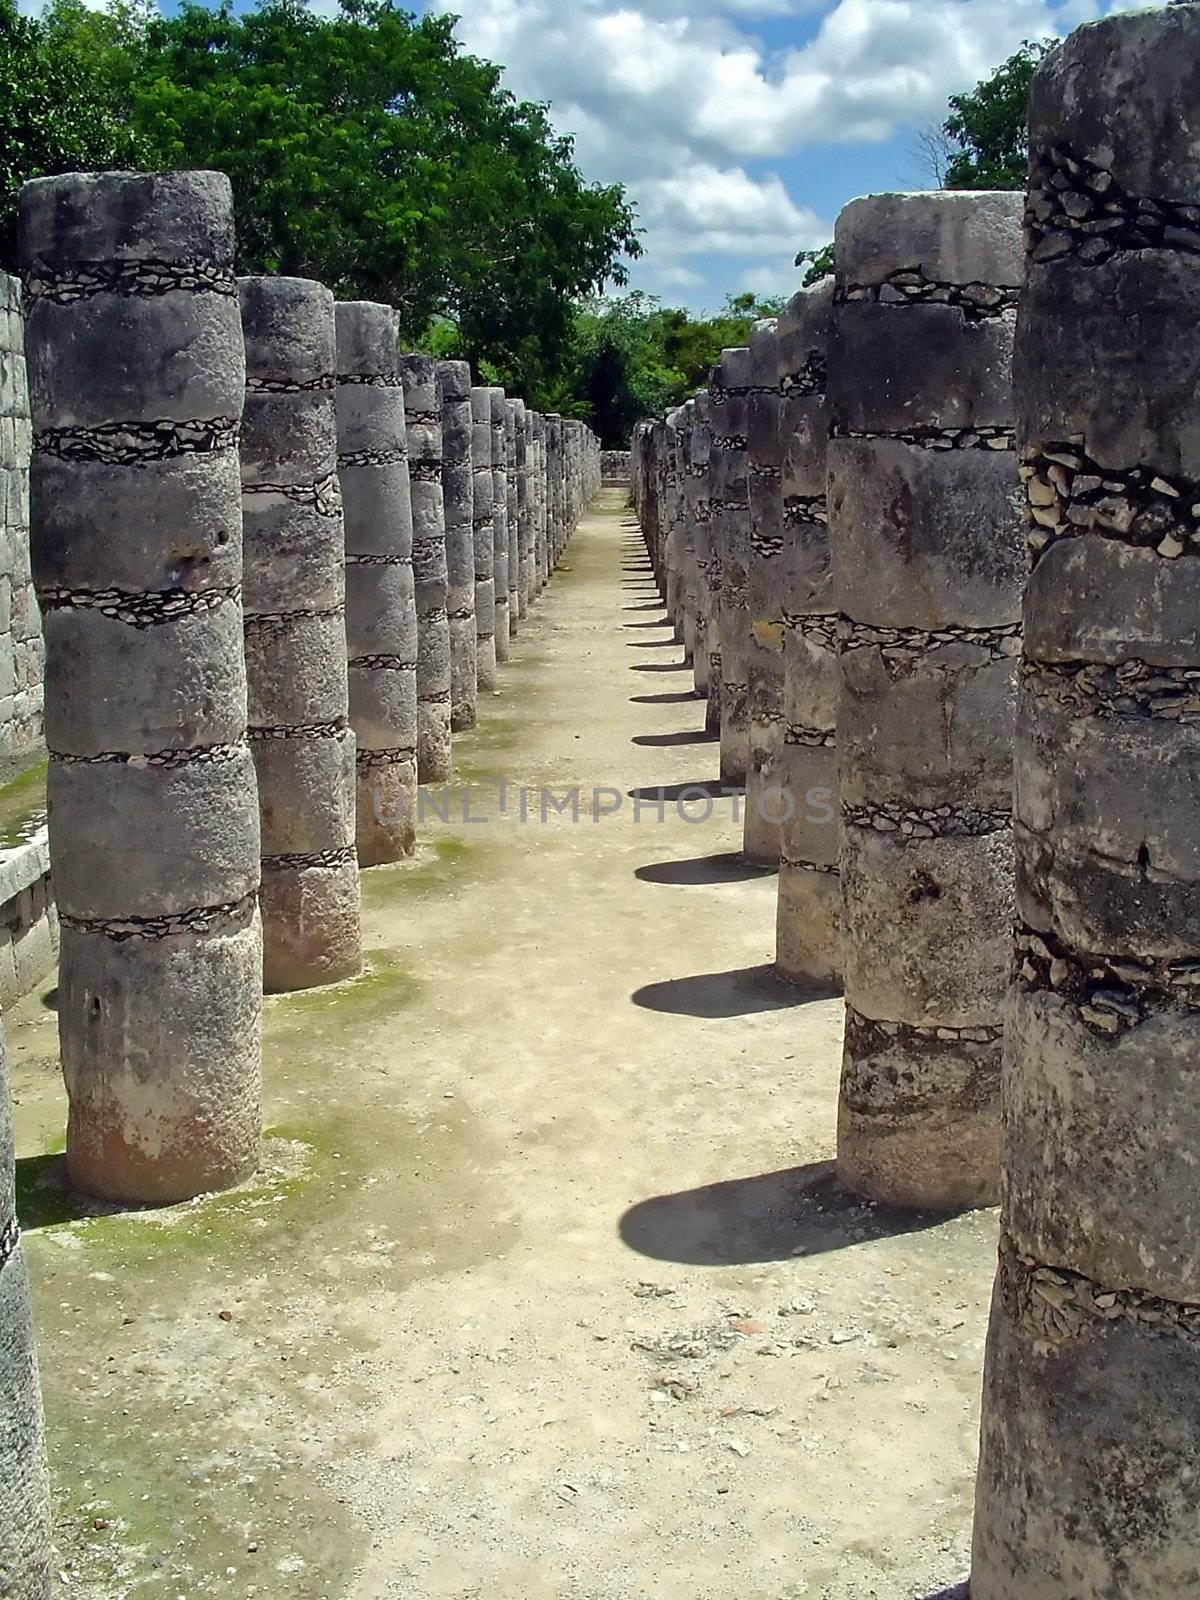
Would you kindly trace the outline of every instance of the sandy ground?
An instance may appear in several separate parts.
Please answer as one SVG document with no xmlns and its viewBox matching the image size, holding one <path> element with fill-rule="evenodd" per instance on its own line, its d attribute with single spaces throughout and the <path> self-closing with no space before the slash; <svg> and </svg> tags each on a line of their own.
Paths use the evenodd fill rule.
<svg viewBox="0 0 1200 1600">
<path fill-rule="evenodd" d="M 166 1212 L 94 1216 L 61 1187 L 62 1092 L 56 1065 L 53 992 L 33 997 L 5 1018 L 15 1080 L 22 1205 L 33 1257 L 63 1588 L 85 1596 L 257 1596 L 359 1600 L 553 1596 L 566 1600 L 910 1600 L 948 1587 L 966 1570 L 982 1344 L 996 1233 L 992 1213 L 936 1221 L 860 1207 L 831 1178 L 842 1007 L 786 988 L 771 976 L 775 879 L 740 865 L 733 799 L 658 815 L 654 795 L 715 778 L 718 758 L 654 597 L 635 530 L 610 492 L 583 524 L 458 761 L 473 821 L 455 792 L 448 823 L 428 814 L 419 860 L 365 877 L 369 974 L 331 992 L 267 1002 L 267 1163 L 250 1189 Z M 580 820 L 540 807 L 539 785 L 561 797 L 580 785 Z M 501 818 L 496 779 L 512 784 Z"/>
</svg>

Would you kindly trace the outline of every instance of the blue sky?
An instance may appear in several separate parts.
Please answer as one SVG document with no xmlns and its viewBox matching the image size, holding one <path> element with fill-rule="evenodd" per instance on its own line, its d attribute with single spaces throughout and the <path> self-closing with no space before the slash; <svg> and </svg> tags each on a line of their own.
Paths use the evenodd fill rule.
<svg viewBox="0 0 1200 1600">
<path fill-rule="evenodd" d="M 591 179 L 623 182 L 640 209 L 646 255 L 633 269 L 633 285 L 694 309 L 715 308 L 731 292 L 789 293 L 800 281 L 792 265 L 796 250 L 825 242 L 839 209 L 852 197 L 873 190 L 932 186 L 918 147 L 918 132 L 943 120 L 948 94 L 973 85 L 1026 39 L 1058 34 L 1125 4 L 1123 0 L 665 0 L 414 0 L 429 10 L 459 13 L 458 34 L 468 48 L 506 66 L 509 85 L 519 96 L 549 101 L 558 127 L 577 136 L 579 164 Z"/>
</svg>

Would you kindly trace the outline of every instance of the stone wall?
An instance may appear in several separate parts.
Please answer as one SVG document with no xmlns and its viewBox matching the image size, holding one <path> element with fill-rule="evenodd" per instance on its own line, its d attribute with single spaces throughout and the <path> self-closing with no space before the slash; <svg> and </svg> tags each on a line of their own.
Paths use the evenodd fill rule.
<svg viewBox="0 0 1200 1600">
<path fill-rule="evenodd" d="M 30 764 L 42 746 L 42 668 L 44 655 L 41 625 L 30 573 L 28 475 L 31 440 L 21 294 L 18 280 L 0 272 L 0 516 L 3 522 L 0 543 L 0 783 Z"/>
</svg>

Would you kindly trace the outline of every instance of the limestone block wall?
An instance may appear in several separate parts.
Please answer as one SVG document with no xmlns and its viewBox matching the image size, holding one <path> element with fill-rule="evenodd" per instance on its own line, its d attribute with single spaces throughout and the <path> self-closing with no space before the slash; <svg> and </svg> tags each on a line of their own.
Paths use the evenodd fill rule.
<svg viewBox="0 0 1200 1600">
<path fill-rule="evenodd" d="M 54 970 L 59 950 L 59 920 L 52 889 L 48 831 L 43 825 L 26 841 L 0 851 L 0 1008 L 8 1007 L 39 986 Z"/>
<path fill-rule="evenodd" d="M 24 344 L 24 320 L 19 280 L 0 272 L 0 782 L 25 767 L 42 746 L 43 670 L 44 652 L 41 624 L 30 570 L 28 481 L 31 435 Z"/>
<path fill-rule="evenodd" d="M 600 464 L 601 480 L 604 487 L 628 487 L 631 476 L 631 451 L 601 451 Z"/>
</svg>

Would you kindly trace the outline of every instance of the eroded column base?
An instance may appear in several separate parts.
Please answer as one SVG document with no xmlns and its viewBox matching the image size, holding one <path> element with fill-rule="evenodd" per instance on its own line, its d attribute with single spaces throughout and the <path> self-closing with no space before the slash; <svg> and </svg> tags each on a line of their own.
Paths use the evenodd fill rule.
<svg viewBox="0 0 1200 1600">
<path fill-rule="evenodd" d="M 810 866 L 788 862 L 781 858 L 779 871 L 776 940 L 776 966 L 781 975 L 792 981 L 820 987 L 840 988 L 842 977 L 840 938 L 841 891 L 839 874 L 835 871 L 819 871 Z"/>
<path fill-rule="evenodd" d="M 961 1030 L 872 1021 L 848 1007 L 838 1123 L 837 1167 L 839 1180 L 853 1191 L 875 1201 L 899 1207 L 932 1210 L 957 1210 L 995 1204 L 999 1197 L 1000 1167 L 999 1087 L 1002 1043 L 1000 1028 Z"/>
<path fill-rule="evenodd" d="M 497 656 L 494 635 L 480 635 L 477 640 L 477 682 L 479 690 L 493 692 L 498 688 Z"/>
<path fill-rule="evenodd" d="M 260 899 L 263 923 L 263 985 L 266 993 L 293 992 L 350 979 L 362 970 L 359 873 L 357 859 L 353 858 L 339 865 L 281 865 L 265 859 Z"/>
<path fill-rule="evenodd" d="M 417 721 L 417 765 L 419 781 L 423 784 L 448 782 L 452 772 L 451 702 L 448 695 L 442 698 L 419 701 Z"/>
<path fill-rule="evenodd" d="M 411 857 L 416 848 L 417 769 L 415 752 L 380 753 L 360 752 L 357 771 L 356 798 L 356 833 L 358 861 L 361 868 L 384 865 Z"/>
<path fill-rule="evenodd" d="M 1195 1505 L 1196 1482 L 1200 1480 L 1200 1344 L 1195 1308 L 1092 1283 L 1089 1279 L 1023 1262 L 1003 1243 L 987 1344 L 980 1467 L 977 1486 L 971 1600 L 1191 1600 L 1200 1589 L 1200 1544 Z"/>
<path fill-rule="evenodd" d="M 451 663 L 451 732 L 465 732 L 475 727 L 477 722 L 478 646 L 475 618 L 473 612 L 468 616 L 450 618 Z"/>
<path fill-rule="evenodd" d="M 257 1166 L 260 1134 L 262 932 L 254 898 L 227 912 L 214 912 L 212 931 L 179 932 L 164 938 L 116 937 L 62 920 L 58 1000 L 60 1048 L 68 1096 L 67 1162 L 71 1183 L 82 1192 L 114 1201 L 162 1205 L 229 1188 L 247 1179 Z"/>
</svg>

